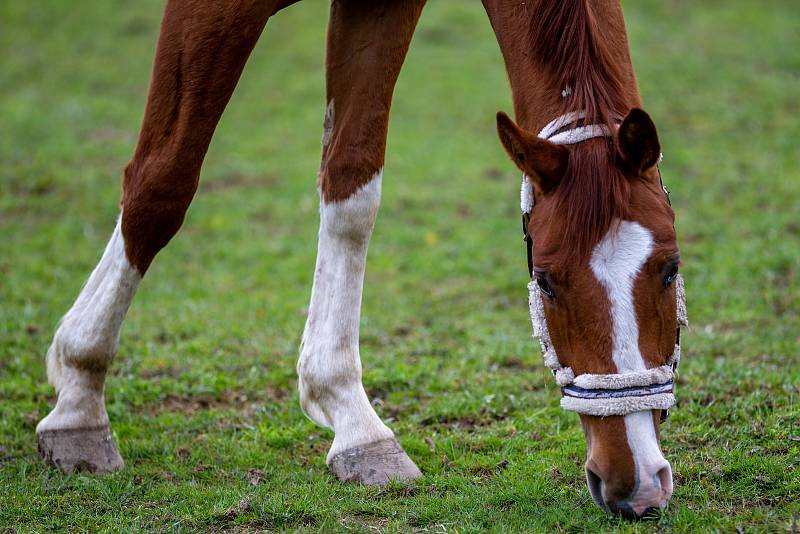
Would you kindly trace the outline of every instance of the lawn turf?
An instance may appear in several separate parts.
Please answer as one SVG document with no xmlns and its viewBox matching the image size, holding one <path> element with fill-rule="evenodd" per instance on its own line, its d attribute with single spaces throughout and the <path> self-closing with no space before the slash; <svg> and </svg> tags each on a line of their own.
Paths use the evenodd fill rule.
<svg viewBox="0 0 800 534">
<path fill-rule="evenodd" d="M 107 384 L 108 415 L 127 468 L 110 476 L 63 475 L 45 467 L 37 456 L 33 427 L 54 403 L 54 391 L 46 382 L 44 356 L 56 325 L 96 263 L 117 217 L 120 172 L 134 150 L 163 2 L 11 2 L 0 4 L 0 526 L 22 531 L 164 531 L 273 530 L 470 532 L 475 531 L 797 531 L 800 514 L 800 150 L 800 13 L 794 0 L 702 2 L 641 0 L 624 2 L 632 54 L 647 109 L 658 124 L 665 157 L 661 170 L 676 212 L 691 327 L 684 335 L 676 408 L 662 430 L 662 448 L 672 464 L 676 487 L 669 509 L 653 521 L 634 523 L 608 516 L 593 504 L 583 481 L 585 446 L 576 415 L 558 409 L 559 393 L 530 336 L 524 249 L 519 230 L 518 176 L 496 139 L 494 113 L 512 110 L 500 53 L 479 2 L 432 0 L 425 9 L 395 93 L 380 213 L 368 257 L 361 336 L 364 383 L 379 412 L 426 476 L 413 484 L 376 489 L 337 483 L 323 462 L 333 435 L 304 418 L 298 405 L 294 370 L 313 274 L 318 218 L 316 184 L 324 107 L 323 61 L 327 3 L 307 0 L 270 20 L 218 129 L 183 229 L 153 263 L 131 307 Z"/>
</svg>

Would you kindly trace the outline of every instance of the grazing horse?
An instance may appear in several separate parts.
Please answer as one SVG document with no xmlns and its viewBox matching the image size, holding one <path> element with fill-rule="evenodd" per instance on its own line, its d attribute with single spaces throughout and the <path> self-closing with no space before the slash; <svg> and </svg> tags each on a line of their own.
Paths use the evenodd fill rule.
<svg viewBox="0 0 800 534">
<path fill-rule="evenodd" d="M 674 219 L 657 167 L 661 151 L 654 124 L 643 110 L 630 59 L 622 12 L 617 0 L 482 0 L 508 70 L 516 122 L 501 112 L 496 118 L 500 141 L 523 175 L 523 216 L 531 277 L 530 301 L 535 333 L 540 337 L 546 360 L 562 389 L 562 406 L 579 413 L 587 445 L 586 475 L 592 496 L 605 509 L 635 517 L 666 505 L 672 493 L 671 471 L 658 443 L 660 418 L 673 403 L 672 376 L 681 303 Z M 38 446 L 46 462 L 68 472 L 81 469 L 104 473 L 124 465 L 112 438 L 104 402 L 104 379 L 117 348 L 120 328 L 140 280 L 156 255 L 179 229 L 197 188 L 201 165 L 213 133 L 249 55 L 270 16 L 297 0 L 168 0 L 163 18 L 144 117 L 135 151 L 123 174 L 119 219 L 97 267 L 58 327 L 47 355 L 47 375 L 57 392 L 56 407 L 37 425 Z M 320 218 L 318 253 L 309 310 L 298 361 L 300 402 L 308 417 L 335 432 L 326 463 L 339 479 L 380 486 L 390 479 L 415 479 L 422 474 L 372 407 L 363 387 L 359 350 L 360 307 L 367 249 L 380 201 L 386 139 L 392 93 L 425 0 L 332 0 L 327 38 L 326 104 L 319 176 Z"/>
</svg>

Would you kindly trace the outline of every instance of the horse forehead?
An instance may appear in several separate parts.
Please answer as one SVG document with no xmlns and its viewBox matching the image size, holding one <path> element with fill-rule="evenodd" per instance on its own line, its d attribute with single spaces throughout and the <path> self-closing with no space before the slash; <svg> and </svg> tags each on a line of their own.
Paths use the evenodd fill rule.
<svg viewBox="0 0 800 534">
<path fill-rule="evenodd" d="M 630 284 L 653 252 L 654 244 L 653 233 L 636 221 L 623 220 L 614 222 L 598 244 L 594 248 L 589 262 L 592 271 L 601 283 L 606 286 L 623 283 Z"/>
</svg>

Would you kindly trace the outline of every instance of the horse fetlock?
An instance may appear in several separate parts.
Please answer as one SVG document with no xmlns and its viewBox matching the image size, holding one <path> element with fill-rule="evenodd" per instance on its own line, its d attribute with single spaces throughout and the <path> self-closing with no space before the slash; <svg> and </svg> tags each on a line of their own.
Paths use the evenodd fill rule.
<svg viewBox="0 0 800 534">
<path fill-rule="evenodd" d="M 312 385 L 309 384 L 302 375 L 298 377 L 299 400 L 301 408 L 307 417 L 319 425 L 333 429 L 333 423 L 326 413 L 322 405 L 319 401 L 319 396 Z"/>
<path fill-rule="evenodd" d="M 116 347 L 116 342 L 101 341 L 99 337 L 87 335 L 83 336 L 76 335 L 76 331 L 68 329 L 68 324 L 66 320 L 58 330 L 48 352 L 48 377 L 58 393 L 55 409 L 37 425 L 37 432 L 58 429 L 71 429 L 109 425 L 104 402 L 104 384 L 106 372 Z"/>
<path fill-rule="evenodd" d="M 59 391 L 67 373 L 73 382 L 82 375 L 86 374 L 89 383 L 96 382 L 95 375 L 104 375 L 117 349 L 117 342 L 116 338 L 83 331 L 70 327 L 69 319 L 65 319 L 64 324 L 57 330 L 47 354 L 49 380 Z"/>
<path fill-rule="evenodd" d="M 328 458 L 353 447 L 384 439 L 393 438 L 394 434 L 382 421 L 375 411 L 368 398 L 361 382 L 361 374 L 359 365 L 335 368 L 329 365 L 317 365 L 321 360 L 330 363 L 331 359 L 315 360 L 301 357 L 298 367 L 299 378 L 298 383 L 301 407 L 309 418 L 320 425 L 333 429 L 335 436 Z"/>
<path fill-rule="evenodd" d="M 103 356 L 101 352 L 76 350 L 75 344 L 61 344 L 58 333 L 48 353 L 48 378 L 57 390 L 56 407 L 37 425 L 37 433 L 48 430 L 95 428 L 108 425 L 109 421 L 104 402 L 104 385 L 107 363 L 111 359 Z"/>
<path fill-rule="evenodd" d="M 339 369 L 335 372 L 331 368 L 319 365 L 310 357 L 301 358 L 298 364 L 298 387 L 301 407 L 311 419 L 320 425 L 335 429 L 332 410 L 342 403 L 350 403 L 354 397 L 357 397 L 358 390 L 362 390 L 360 369 Z"/>
</svg>

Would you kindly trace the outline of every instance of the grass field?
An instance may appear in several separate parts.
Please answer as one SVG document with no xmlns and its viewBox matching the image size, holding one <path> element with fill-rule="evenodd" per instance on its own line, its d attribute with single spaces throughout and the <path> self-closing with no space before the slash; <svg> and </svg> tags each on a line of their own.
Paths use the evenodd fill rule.
<svg viewBox="0 0 800 534">
<path fill-rule="evenodd" d="M 467 532 L 491 531 L 794 531 L 800 522 L 800 82 L 800 12 L 795 1 L 624 1 L 634 62 L 647 108 L 659 126 L 665 157 L 662 170 L 676 210 L 692 327 L 685 333 L 678 406 L 662 430 L 663 448 L 673 467 L 676 489 L 671 506 L 657 519 L 636 524 L 608 516 L 593 504 L 583 481 L 584 443 L 576 415 L 558 409 L 558 391 L 530 338 L 524 251 L 519 229 L 518 174 L 502 152 L 494 130 L 494 112 L 511 108 L 500 54 L 479 2 L 432 0 L 426 8 L 395 94 L 381 208 L 369 255 L 361 338 L 366 390 L 426 476 L 412 485 L 373 489 L 337 483 L 323 463 L 333 435 L 304 418 L 298 406 L 294 368 L 313 275 L 318 220 L 316 182 L 324 104 L 323 69 L 326 2 L 307 0 L 270 21 L 212 142 L 199 191 L 182 231 L 154 262 L 129 313 L 107 386 L 108 411 L 127 468 L 110 476 L 66 476 L 45 468 L 36 453 L 34 426 L 55 400 L 46 382 L 44 356 L 55 327 L 97 261 L 118 215 L 119 176 L 135 145 L 163 2 L 14 2 L 0 6 L 0 531 L 163 531 L 274 530 Z"/>
</svg>

